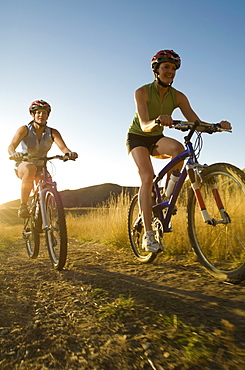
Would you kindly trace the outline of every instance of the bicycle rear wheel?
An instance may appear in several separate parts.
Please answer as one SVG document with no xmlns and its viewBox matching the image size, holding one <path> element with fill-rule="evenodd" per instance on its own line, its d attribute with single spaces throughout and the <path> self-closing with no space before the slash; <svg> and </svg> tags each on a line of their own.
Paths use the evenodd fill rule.
<svg viewBox="0 0 245 370">
<path fill-rule="evenodd" d="M 128 234 L 131 247 L 134 254 L 138 260 L 142 263 L 150 263 L 154 261 L 159 252 L 153 253 L 145 251 L 142 247 L 142 239 L 145 231 L 142 219 L 140 216 L 140 212 L 138 202 L 138 193 L 132 199 L 128 212 Z M 152 218 L 152 229 L 156 232 L 155 236 L 157 241 L 162 244 L 163 231 L 161 222 L 158 218 L 153 215 Z"/>
<path fill-rule="evenodd" d="M 30 215 L 27 219 L 24 220 L 24 228 L 22 234 L 23 239 L 25 240 L 28 256 L 33 259 L 37 259 L 39 252 L 40 240 L 40 236 L 37 229 L 37 222 L 39 222 L 39 220 L 35 220 L 35 204 L 37 204 L 33 201 L 32 200 Z"/>
<path fill-rule="evenodd" d="M 47 191 L 45 199 L 45 207 L 47 216 L 48 226 L 46 233 L 46 241 L 48 248 L 50 258 L 54 268 L 58 270 L 62 270 L 65 264 L 67 255 L 67 233 L 65 217 L 62 201 L 60 195 L 56 190 L 52 189 L 52 190 Z"/>
<path fill-rule="evenodd" d="M 222 163 L 218 163 L 210 166 L 203 170 L 201 177 L 200 189 L 208 212 L 212 220 L 211 225 L 204 222 L 198 205 L 193 190 L 190 189 L 188 204 L 188 231 L 191 244 L 195 251 L 201 264 L 215 277 L 222 280 L 237 283 L 245 279 L 245 173 L 231 164 Z M 214 184 L 217 188 L 222 202 L 224 206 L 226 222 L 223 221 L 215 201 L 212 191 Z"/>
</svg>

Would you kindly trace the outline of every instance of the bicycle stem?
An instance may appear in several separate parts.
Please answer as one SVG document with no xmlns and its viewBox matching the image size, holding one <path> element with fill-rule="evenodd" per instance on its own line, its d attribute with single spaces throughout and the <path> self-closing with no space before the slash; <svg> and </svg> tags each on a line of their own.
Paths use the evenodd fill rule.
<svg viewBox="0 0 245 370">
<path fill-rule="evenodd" d="M 187 136 L 184 137 L 185 142 L 186 144 L 190 143 L 190 140 L 196 130 L 196 129 L 199 125 L 199 121 L 195 121 L 194 125 L 192 127 L 189 132 Z"/>
</svg>

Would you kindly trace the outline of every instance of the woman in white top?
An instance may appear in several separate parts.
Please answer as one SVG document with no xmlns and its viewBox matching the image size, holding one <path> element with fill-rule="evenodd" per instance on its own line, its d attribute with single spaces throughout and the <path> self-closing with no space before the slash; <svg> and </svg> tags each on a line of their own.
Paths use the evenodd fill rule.
<svg viewBox="0 0 245 370">
<path fill-rule="evenodd" d="M 33 119 L 28 126 L 24 125 L 19 128 L 13 138 L 8 148 L 9 155 L 16 160 L 16 175 L 22 180 L 21 191 L 21 204 L 18 213 L 18 217 L 26 218 L 29 214 L 27 206 L 27 202 L 31 191 L 33 187 L 33 182 L 38 175 L 40 168 L 40 163 L 36 162 L 26 162 L 22 161 L 24 153 L 34 156 L 46 156 L 54 141 L 60 150 L 65 154 L 69 156 L 69 159 L 75 159 L 78 157 L 77 153 L 71 151 L 66 145 L 60 134 L 57 130 L 47 126 L 47 120 L 51 111 L 51 106 L 46 102 L 42 100 L 37 100 L 32 102 L 29 108 L 29 111 Z M 16 148 L 21 144 L 22 152 L 16 152 Z"/>
</svg>

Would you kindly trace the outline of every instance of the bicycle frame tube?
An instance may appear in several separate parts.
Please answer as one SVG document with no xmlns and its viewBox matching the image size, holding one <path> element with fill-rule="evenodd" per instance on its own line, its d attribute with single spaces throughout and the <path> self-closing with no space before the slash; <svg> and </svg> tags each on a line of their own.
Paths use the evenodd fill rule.
<svg viewBox="0 0 245 370">
<path fill-rule="evenodd" d="M 167 164 L 159 173 L 153 181 L 153 185 L 156 193 L 158 204 L 153 206 L 153 210 L 157 210 L 160 220 L 162 221 L 164 232 L 168 232 L 172 230 L 169 226 L 172 215 L 173 208 L 185 180 L 187 176 L 186 166 L 191 163 L 197 162 L 192 144 L 188 141 L 186 144 L 186 149 Z M 170 202 L 161 202 L 161 197 L 160 190 L 158 184 L 161 179 L 175 166 L 180 162 L 186 160 L 184 159 L 189 158 L 183 169 L 179 178 L 175 186 Z M 166 216 L 164 217 L 162 210 L 167 208 Z"/>
<path fill-rule="evenodd" d="M 167 202 L 169 201 L 159 203 L 153 206 L 153 210 L 157 210 L 159 213 L 159 217 L 163 224 L 164 233 L 170 231 L 169 226 L 168 227 L 172 214 L 173 208 L 185 180 L 187 176 L 187 173 L 186 168 L 184 168 L 175 186 L 170 202 Z M 161 197 L 160 192 L 157 182 L 154 185 L 157 195 L 158 193 L 160 198 Z M 162 211 L 164 209 L 167 208 L 167 212 L 164 218 Z"/>
<path fill-rule="evenodd" d="M 169 225 L 172 214 L 173 208 L 175 204 L 180 192 L 184 182 L 185 182 L 187 176 L 187 172 L 185 166 L 175 186 L 171 199 L 169 203 L 169 207 L 168 207 L 166 215 L 164 220 L 163 227 L 165 232 L 168 231 L 169 231 Z"/>
<path fill-rule="evenodd" d="M 194 150 L 191 143 L 188 143 L 187 145 L 186 143 L 187 149 L 185 150 L 169 162 L 159 173 L 154 180 L 154 183 L 159 182 L 172 168 L 180 162 L 185 160 L 186 158 L 191 157 L 191 162 L 196 161 Z"/>
</svg>

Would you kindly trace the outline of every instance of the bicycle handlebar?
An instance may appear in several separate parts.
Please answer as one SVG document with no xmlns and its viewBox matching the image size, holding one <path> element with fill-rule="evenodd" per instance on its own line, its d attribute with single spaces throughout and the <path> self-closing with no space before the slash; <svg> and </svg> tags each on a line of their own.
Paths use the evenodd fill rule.
<svg viewBox="0 0 245 370">
<path fill-rule="evenodd" d="M 194 125 L 206 128 L 206 131 L 203 131 L 208 133 L 221 132 L 225 131 L 230 133 L 233 131 L 230 129 L 225 129 L 221 127 L 219 123 L 214 123 L 198 122 L 200 121 L 193 122 L 177 120 L 173 120 L 173 123 L 171 127 L 182 131 L 186 131 L 191 129 Z M 155 120 L 156 123 L 160 124 L 160 120 Z"/>
<path fill-rule="evenodd" d="M 44 156 L 46 157 L 38 157 L 32 156 L 26 153 L 23 153 L 22 155 L 22 159 L 21 158 L 17 158 L 17 159 L 11 156 L 9 158 L 10 160 L 14 160 L 18 161 L 22 160 L 27 162 L 30 162 L 34 160 L 42 160 L 46 162 L 53 159 L 59 159 L 65 161 L 70 160 L 70 158 L 66 155 L 55 155 L 50 157 Z"/>
</svg>

